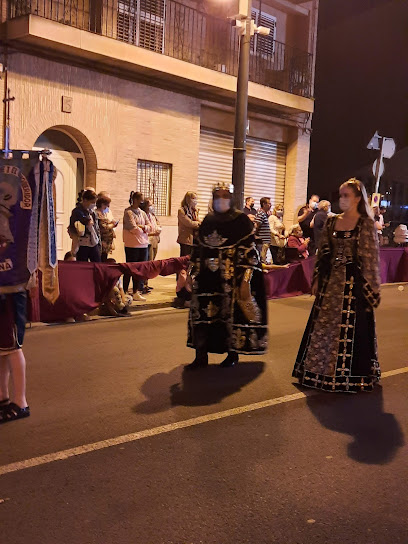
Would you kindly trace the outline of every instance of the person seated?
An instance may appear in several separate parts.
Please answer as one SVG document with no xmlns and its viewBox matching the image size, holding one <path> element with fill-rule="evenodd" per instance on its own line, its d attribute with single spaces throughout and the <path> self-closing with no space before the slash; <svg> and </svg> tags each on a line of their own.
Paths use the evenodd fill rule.
<svg viewBox="0 0 408 544">
<path fill-rule="evenodd" d="M 293 225 L 289 230 L 289 234 L 287 244 L 287 248 L 293 248 L 297 249 L 297 251 L 299 258 L 306 259 L 309 255 L 308 247 L 310 242 L 310 238 L 303 238 L 303 233 L 302 229 L 298 223 Z"/>
<path fill-rule="evenodd" d="M 404 247 L 408 244 L 408 230 L 407 225 L 403 224 L 401 224 L 395 229 L 394 233 L 394 237 L 393 240 L 396 245 Z"/>
<path fill-rule="evenodd" d="M 72 251 L 68 251 L 64 256 L 64 259 L 62 259 L 66 262 L 71 261 L 76 261 L 76 257 L 74 253 Z"/>
<path fill-rule="evenodd" d="M 133 299 L 131 295 L 125 293 L 123 287 L 123 276 L 121 276 L 106 298 L 99 307 L 99 315 L 102 315 L 116 317 L 121 317 L 130 315 L 128 309 L 132 304 Z M 112 258 L 107 258 L 106 263 L 114 264 L 117 262 Z"/>
</svg>

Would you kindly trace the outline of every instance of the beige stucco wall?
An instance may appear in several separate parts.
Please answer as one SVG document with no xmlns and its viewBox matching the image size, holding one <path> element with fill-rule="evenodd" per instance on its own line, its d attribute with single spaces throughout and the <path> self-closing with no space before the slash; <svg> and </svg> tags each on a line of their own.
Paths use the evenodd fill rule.
<svg viewBox="0 0 408 544">
<path fill-rule="evenodd" d="M 96 163 L 95 185 L 97 191 L 108 190 L 112 197 L 112 210 L 116 218 L 122 218 L 123 210 L 128 204 L 129 192 L 137 188 L 137 159 L 165 162 L 172 164 L 171 216 L 160 218 L 164 228 L 158 258 L 165 258 L 178 255 L 177 234 L 177 210 L 184 193 L 197 187 L 200 123 L 204 126 L 233 131 L 233 115 L 202 106 L 199 99 L 84 69 L 16 52 L 10 59 L 9 72 L 9 87 L 16 98 L 12 105 L 12 125 L 11 148 L 30 149 L 41 133 L 54 126 L 62 126 L 69 131 L 82 134 L 85 154 L 92 153 Z M 284 124 L 253 119 L 250 126 L 250 135 L 288 143 L 285 207 L 289 215 L 306 199 L 309 146 L 309 137 Z M 117 231 L 117 249 L 113 257 L 120 261 L 125 260 L 120 225 Z M 62 95 L 73 98 L 72 113 L 62 113 L 61 108 Z M 292 217 L 288 217 L 287 224 L 292 223 Z"/>
<path fill-rule="evenodd" d="M 177 208 L 185 192 L 196 188 L 197 181 L 200 120 L 200 102 L 194 98 L 106 75 L 22 54 L 15 54 L 10 58 L 9 75 L 9 85 L 16 99 L 12 106 L 12 129 L 11 148 L 30 149 L 42 131 L 54 126 L 73 127 L 85 136 L 95 153 L 97 162 L 96 191 L 109 190 L 112 196 L 112 209 L 117 219 L 122 217 L 124 208 L 128 205 L 129 192 L 136 189 L 137 159 L 165 162 L 173 164 L 171 203 L 171 217 L 160 218 L 165 229 L 160 257 L 174 256 L 178 249 L 176 242 L 176 220 Z M 61 99 L 64 94 L 73 98 L 72 113 L 61 113 Z M 117 258 L 123 259 L 120 227 L 118 228 Z"/>
</svg>

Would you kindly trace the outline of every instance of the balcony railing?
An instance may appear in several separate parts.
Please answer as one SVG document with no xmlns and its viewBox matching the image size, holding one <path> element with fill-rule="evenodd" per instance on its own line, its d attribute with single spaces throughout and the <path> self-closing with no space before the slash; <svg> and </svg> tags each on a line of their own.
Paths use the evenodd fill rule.
<svg viewBox="0 0 408 544">
<path fill-rule="evenodd" d="M 115 39 L 213 70 L 236 76 L 238 71 L 238 55 L 239 41 L 238 34 L 229 20 L 218 18 L 172 0 L 1 0 L 3 13 L 8 20 L 31 14 L 84 30 Z M 250 81 L 308 98 L 312 97 L 312 55 L 277 41 L 273 37 L 258 36 L 252 42 L 250 65 Z"/>
</svg>

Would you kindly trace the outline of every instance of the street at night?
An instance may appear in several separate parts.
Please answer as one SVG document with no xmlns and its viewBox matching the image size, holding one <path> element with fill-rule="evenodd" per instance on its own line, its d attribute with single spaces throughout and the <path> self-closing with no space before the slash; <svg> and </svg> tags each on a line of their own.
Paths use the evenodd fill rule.
<svg viewBox="0 0 408 544">
<path fill-rule="evenodd" d="M 0 523 L 3 542 L 42 544 L 66 543 L 209 544 L 329 543 L 390 544 L 407 542 L 406 503 L 407 470 L 405 437 L 408 427 L 406 396 L 408 381 L 406 319 L 408 304 L 407 287 L 384 286 L 383 299 L 377 313 L 379 353 L 383 379 L 373 393 L 329 394 L 297 387 L 290 375 L 312 302 L 310 295 L 269 302 L 269 350 L 266 356 L 243 356 L 237 367 L 222 369 L 215 364 L 223 357 L 211 355 L 209 368 L 183 374 L 183 365 L 191 361 L 193 352 L 185 347 L 187 312 L 170 309 L 141 313 L 129 319 L 37 327 L 27 332 L 25 346 L 28 363 L 28 391 L 32 417 L 1 427 L 0 476 Z"/>
</svg>

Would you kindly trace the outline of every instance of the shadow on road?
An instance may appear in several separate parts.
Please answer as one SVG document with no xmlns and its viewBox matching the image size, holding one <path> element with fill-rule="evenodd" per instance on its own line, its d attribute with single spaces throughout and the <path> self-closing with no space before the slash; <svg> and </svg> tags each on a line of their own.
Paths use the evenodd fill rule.
<svg viewBox="0 0 408 544">
<path fill-rule="evenodd" d="M 245 386 L 260 376 L 264 370 L 265 363 L 257 361 L 240 363 L 234 368 L 221 368 L 217 365 L 211 365 L 193 372 L 183 372 L 183 367 L 178 367 L 167 373 L 156 374 L 147 379 L 140 391 L 145 395 L 146 400 L 133 408 L 133 412 L 146 414 L 165 411 L 174 406 L 205 406 L 219 403 L 222 399 L 239 391 Z"/>
<path fill-rule="evenodd" d="M 377 386 L 372 393 L 365 393 L 346 396 L 339 394 L 332 395 L 324 394 L 307 398 L 307 403 L 310 410 L 323 426 L 330 430 L 351 435 L 353 439 L 348 446 L 347 451 L 350 458 L 364 464 L 387 464 L 394 458 L 399 448 L 404 445 L 404 435 L 398 422 L 393 414 L 384 412 L 383 403 L 383 392 L 381 386 Z"/>
</svg>

